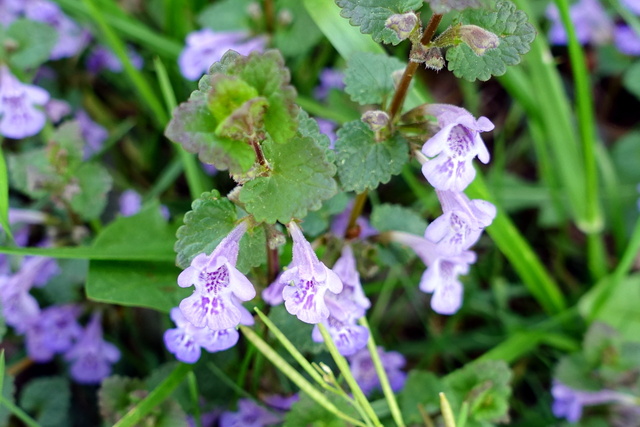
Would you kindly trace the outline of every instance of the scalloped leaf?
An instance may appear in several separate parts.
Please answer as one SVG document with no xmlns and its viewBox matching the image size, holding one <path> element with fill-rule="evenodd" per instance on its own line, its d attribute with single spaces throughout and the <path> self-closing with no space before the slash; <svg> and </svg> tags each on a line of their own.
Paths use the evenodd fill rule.
<svg viewBox="0 0 640 427">
<path fill-rule="evenodd" d="M 401 61 L 394 57 L 390 57 L 385 54 L 377 54 L 365 52 L 359 52 L 352 55 L 348 61 L 344 80 L 346 93 L 349 94 L 352 100 L 362 105 L 373 104 L 381 104 L 394 93 L 394 83 L 392 75 L 394 71 L 405 69 L 405 64 Z"/>
<path fill-rule="evenodd" d="M 417 235 L 423 235 L 427 226 L 427 222 L 416 212 L 404 206 L 384 203 L 380 205 L 374 206 L 370 220 L 373 227 L 380 232 L 391 231 L 402 231 Z"/>
<path fill-rule="evenodd" d="M 269 176 L 258 177 L 244 185 L 240 193 L 240 201 L 245 204 L 246 210 L 254 216 L 257 221 L 262 221 L 272 224 L 276 222 L 287 223 L 294 218 L 300 219 L 304 218 L 309 210 L 316 210 L 320 208 L 323 200 L 327 200 L 336 194 L 337 186 L 333 177 L 337 168 L 326 158 L 326 147 L 319 146 L 315 139 L 309 137 L 297 136 L 285 144 L 277 144 L 270 140 L 265 141 L 262 146 L 265 156 L 271 167 Z"/>
<path fill-rule="evenodd" d="M 421 8 L 423 4 L 423 0 L 336 0 L 337 5 L 342 9 L 340 13 L 342 17 L 349 19 L 351 25 L 360 27 L 360 31 L 364 34 L 371 34 L 372 38 L 377 42 L 389 43 L 395 45 L 401 41 L 396 33 L 392 30 L 385 27 L 385 22 L 391 15 L 405 13 L 411 11 L 415 11 Z"/>
<path fill-rule="evenodd" d="M 178 239 L 174 247 L 177 253 L 176 264 L 183 269 L 187 268 L 194 257 L 201 253 L 211 254 L 218 244 L 236 225 L 238 218 L 236 208 L 227 198 L 221 197 L 217 191 L 213 190 L 212 192 L 204 193 L 192 203 L 192 210 L 186 213 L 184 217 L 184 225 L 179 228 L 176 235 Z M 261 226 L 254 229 L 249 229 L 241 239 L 237 267 L 241 272 L 246 273 L 253 267 L 261 265 L 266 258 L 265 234 Z"/>
<path fill-rule="evenodd" d="M 455 76 L 471 81 L 479 80 L 486 81 L 493 75 L 498 76 L 505 74 L 508 66 L 515 65 L 521 61 L 521 56 L 528 52 L 536 34 L 534 27 L 529 23 L 527 15 L 516 8 L 515 4 L 509 1 L 501 1 L 496 4 L 494 9 L 468 9 L 461 14 L 460 21 L 464 24 L 476 25 L 497 35 L 501 41 L 497 48 L 488 50 L 481 56 L 476 55 L 465 43 L 448 49 L 446 55 L 449 70 L 453 72 Z"/>
<path fill-rule="evenodd" d="M 448 13 L 453 10 L 463 10 L 469 8 L 475 8 L 481 6 L 481 0 L 425 0 L 430 6 L 433 13 L 442 14 Z"/>
<path fill-rule="evenodd" d="M 3 35 L 0 27 L 0 46 L 9 46 L 9 39 L 17 47 L 8 54 L 10 65 L 21 70 L 34 69 L 48 60 L 51 51 L 55 45 L 58 39 L 57 31 L 52 27 L 44 23 L 21 18 L 13 21 Z"/>
<path fill-rule="evenodd" d="M 347 191 L 360 192 L 377 188 L 379 184 L 388 183 L 392 176 L 400 173 L 404 165 L 409 160 L 408 149 L 408 142 L 398 133 L 385 140 L 377 141 L 374 132 L 365 124 L 358 120 L 345 124 L 338 132 L 338 138 L 336 143 L 338 174 L 342 188 Z"/>
</svg>

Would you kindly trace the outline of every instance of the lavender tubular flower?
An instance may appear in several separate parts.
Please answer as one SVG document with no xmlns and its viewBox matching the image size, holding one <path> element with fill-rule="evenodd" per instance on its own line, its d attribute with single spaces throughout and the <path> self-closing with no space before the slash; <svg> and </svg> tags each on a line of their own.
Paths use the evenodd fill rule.
<svg viewBox="0 0 640 427">
<path fill-rule="evenodd" d="M 624 404 L 633 404 L 633 398 L 618 392 L 606 389 L 598 391 L 582 391 L 573 389 L 558 381 L 554 381 L 551 392 L 554 398 L 552 409 L 553 414 L 559 418 L 565 418 L 570 422 L 577 422 L 581 419 L 584 407 L 616 402 Z"/>
<path fill-rule="evenodd" d="M 87 113 L 83 110 L 79 110 L 76 115 L 82 136 L 86 143 L 84 150 L 83 156 L 85 160 L 97 153 L 102 149 L 104 141 L 108 138 L 108 132 L 104 127 L 93 121 Z"/>
<path fill-rule="evenodd" d="M 45 112 L 35 108 L 36 105 L 41 106 L 45 105 L 49 99 L 49 95 L 47 91 L 36 86 L 22 83 L 12 75 L 6 65 L 0 65 L 0 135 L 10 138 L 16 139 L 20 139 L 35 135 L 43 128 L 46 121 Z"/>
<path fill-rule="evenodd" d="M 606 44 L 611 39 L 613 28 L 613 23 L 598 0 L 581 0 L 571 6 L 570 11 L 570 15 L 576 34 L 578 40 L 582 45 L 592 43 L 598 45 Z M 562 45 L 566 45 L 568 41 L 567 35 L 558 10 L 554 4 L 550 4 L 545 15 L 552 21 L 552 25 L 548 35 L 549 40 L 551 44 Z"/>
<path fill-rule="evenodd" d="M 424 110 L 437 118 L 439 131 L 423 145 L 422 152 L 432 159 L 423 164 L 422 171 L 425 177 L 434 188 L 443 191 L 449 190 L 459 192 L 463 191 L 475 177 L 475 171 L 471 163 L 476 156 L 483 163 L 488 163 L 490 155 L 479 133 L 492 130 L 495 126 L 485 117 L 480 117 L 477 121 L 466 109 L 446 104 L 431 104 Z"/>
<path fill-rule="evenodd" d="M 628 10 L 637 15 L 640 15 L 640 1 L 636 0 L 621 0 L 621 4 L 628 9 Z"/>
<path fill-rule="evenodd" d="M 283 297 L 287 311 L 291 314 L 295 315 L 303 322 L 315 324 L 327 319 L 330 313 L 325 301 L 325 295 L 328 290 L 336 294 L 342 291 L 343 285 L 339 277 L 319 260 L 311 247 L 304 237 L 300 229 L 295 222 L 289 222 L 288 227 L 293 239 L 293 259 L 289 269 L 283 272 L 280 280 L 291 285 L 283 288 Z"/>
<path fill-rule="evenodd" d="M 0 25 L 7 27 L 15 20 L 18 18 L 24 7 L 23 0 L 0 0 Z"/>
<path fill-rule="evenodd" d="M 219 331 L 236 327 L 242 318 L 242 307 L 239 301 L 247 301 L 255 297 L 256 292 L 253 286 L 246 277 L 235 268 L 239 249 L 239 242 L 247 228 L 246 222 L 242 222 L 227 235 L 210 255 L 202 254 L 195 257 L 190 266 L 181 273 L 178 278 L 178 285 L 182 287 L 196 286 L 194 292 L 190 297 L 184 299 L 179 306 L 185 318 L 196 327 L 208 327 L 215 331 Z"/>
<path fill-rule="evenodd" d="M 370 354 L 367 349 L 362 349 L 349 359 L 351 371 L 356 381 L 366 395 L 370 395 L 375 389 L 380 389 L 380 380 L 378 376 Z M 377 347 L 377 351 L 384 369 L 387 375 L 391 387 L 394 392 L 398 392 L 403 388 L 406 381 L 406 374 L 401 370 L 406 363 L 404 356 L 397 352 L 391 351 L 386 353 L 382 347 Z"/>
<path fill-rule="evenodd" d="M 229 411 L 222 413 L 219 422 L 220 427 L 261 427 L 278 424 L 283 421 L 282 417 L 273 413 L 258 405 L 250 399 L 240 399 L 238 402 L 238 412 L 232 412 Z"/>
<path fill-rule="evenodd" d="M 243 55 L 247 55 L 253 50 L 264 51 L 266 40 L 260 37 L 249 39 L 247 33 L 243 31 L 225 32 L 215 32 L 210 29 L 206 28 L 201 30 L 190 33 L 187 37 L 185 47 L 178 58 L 178 62 L 182 75 L 189 80 L 195 80 L 201 77 L 205 73 L 213 63 L 220 60 L 224 53 L 228 50 L 234 50 Z"/>
<path fill-rule="evenodd" d="M 65 353 L 65 359 L 71 362 L 70 373 L 73 379 L 80 383 L 87 384 L 95 384 L 99 383 L 111 373 L 111 365 L 120 359 L 120 352 L 117 347 L 110 343 L 103 340 L 103 334 L 100 314 L 94 314 L 89 323 L 84 330 L 82 335 L 71 349 Z"/>
<path fill-rule="evenodd" d="M 485 200 L 471 200 L 463 193 L 444 191 L 436 191 L 443 208 L 443 214 L 432 222 L 426 229 L 425 236 L 428 240 L 438 244 L 439 251 L 444 255 L 456 255 L 471 247 L 479 238 L 484 228 L 491 224 L 496 214 L 496 207 Z"/>
<path fill-rule="evenodd" d="M 81 310 L 78 306 L 71 305 L 49 307 L 41 312 L 38 318 L 26 332 L 26 338 L 27 352 L 30 358 L 37 362 L 46 362 L 52 359 L 56 353 L 63 353 L 70 349 L 74 341 L 80 337 L 82 333 L 82 329 L 77 320 Z"/>
<path fill-rule="evenodd" d="M 119 206 L 120 214 L 125 217 L 130 216 L 137 214 L 140 210 L 142 206 L 142 198 L 139 193 L 134 190 L 125 190 L 121 195 L 119 199 Z"/>
<path fill-rule="evenodd" d="M 636 33 L 634 29 L 627 25 L 621 24 L 615 26 L 614 33 L 614 43 L 616 47 L 621 53 L 632 56 L 640 56 L 640 36 Z"/>
<path fill-rule="evenodd" d="M 87 68 L 89 71 L 96 74 L 105 69 L 115 73 L 122 72 L 124 68 L 119 58 L 109 49 L 103 46 L 98 46 L 93 48 L 86 62 Z M 130 45 L 127 49 L 128 56 L 135 69 L 141 69 L 144 64 L 144 60 Z"/>
<path fill-rule="evenodd" d="M 319 77 L 320 83 L 314 90 L 314 97 L 319 100 L 323 100 L 326 99 L 331 89 L 336 89 L 340 90 L 345 87 L 344 80 L 344 72 L 337 70 L 328 68 L 324 68 L 321 72 Z"/>
</svg>

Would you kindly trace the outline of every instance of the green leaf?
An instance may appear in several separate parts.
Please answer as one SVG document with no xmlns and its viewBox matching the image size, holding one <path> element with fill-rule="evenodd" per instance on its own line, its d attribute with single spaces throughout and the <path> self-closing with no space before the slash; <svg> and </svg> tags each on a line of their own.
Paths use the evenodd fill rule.
<svg viewBox="0 0 640 427">
<path fill-rule="evenodd" d="M 612 158 L 614 162 L 617 174 L 623 182 L 633 183 L 634 185 L 640 182 L 640 169 L 637 161 L 640 157 L 640 131 L 632 131 L 627 133 L 616 142 L 612 151 Z"/>
<path fill-rule="evenodd" d="M 12 187 L 35 199 L 43 198 L 50 193 L 47 189 L 61 187 L 64 183 L 63 178 L 57 175 L 49 163 L 46 148 L 31 150 L 21 153 L 7 156 L 9 176 Z M 46 186 L 40 184 L 46 184 Z"/>
<path fill-rule="evenodd" d="M 197 21 L 200 26 L 215 29 L 215 31 L 224 31 L 251 30 L 252 28 L 250 15 L 247 13 L 247 9 L 253 0 L 221 0 L 207 6 L 198 16 Z"/>
<path fill-rule="evenodd" d="M 138 379 L 115 375 L 104 379 L 98 392 L 98 403 L 100 410 L 100 414 L 106 422 L 112 425 L 116 422 L 130 409 L 131 403 L 131 394 L 135 392 L 144 390 L 144 383 Z"/>
<path fill-rule="evenodd" d="M 626 89 L 638 98 L 640 99 L 640 61 L 635 61 L 624 73 L 623 80 L 623 84 Z"/>
<path fill-rule="evenodd" d="M 195 90 L 189 101 L 181 104 L 173 111 L 171 119 L 165 131 L 166 137 L 175 142 L 181 144 L 188 152 L 197 153 L 201 161 L 205 163 L 214 164 L 218 169 L 223 170 L 229 169 L 232 174 L 246 171 L 255 163 L 255 153 L 247 142 L 237 141 L 215 135 L 218 124 L 210 110 L 204 93 Z M 204 80 L 211 76 L 204 76 Z"/>
<path fill-rule="evenodd" d="M 89 220 L 97 218 L 103 211 L 107 202 L 107 194 L 110 190 L 112 185 L 112 179 L 109 173 L 101 164 L 91 162 L 82 164 L 75 172 L 75 176 L 71 183 L 74 188 L 78 187 L 79 191 L 72 196 L 70 202 L 71 208 L 84 219 Z"/>
<path fill-rule="evenodd" d="M 346 422 L 325 409 L 312 399 L 306 393 L 300 393 L 300 400 L 293 404 L 290 410 L 286 413 L 283 427 L 297 427 L 302 426 L 325 427 L 344 427 L 348 425 Z M 355 419 L 360 419 L 352 406 L 351 406 L 343 399 L 335 394 L 325 391 L 324 394 L 326 400 L 334 404 L 339 410 Z"/>
<path fill-rule="evenodd" d="M 349 199 L 345 192 L 340 192 L 330 199 L 326 201 L 318 211 L 309 212 L 303 221 L 302 226 L 306 235 L 311 237 L 320 235 L 321 234 L 328 230 L 330 224 L 329 221 L 331 216 L 339 213 L 345 210 L 348 204 Z"/>
<path fill-rule="evenodd" d="M 510 382 L 512 374 L 507 364 L 503 361 L 488 360 L 468 364 L 462 368 L 446 376 L 443 380 L 451 389 L 454 394 L 446 396 L 450 399 L 455 413 L 459 412 L 462 401 L 468 402 L 470 410 L 470 419 L 480 422 L 484 421 L 499 422 L 508 420 L 509 399 L 511 394 Z M 459 401 L 454 404 L 453 396 Z"/>
<path fill-rule="evenodd" d="M 583 354 L 572 354 L 572 355 L 561 358 L 554 370 L 553 377 L 562 383 L 572 388 L 579 390 L 587 390 L 594 391 L 601 390 L 604 385 L 599 381 L 595 379 L 592 371 L 596 366 L 589 366 Z"/>
<path fill-rule="evenodd" d="M 394 31 L 385 27 L 385 22 L 391 15 L 415 11 L 421 8 L 424 0 L 336 0 L 337 5 L 342 8 L 341 17 L 348 18 L 351 25 L 360 27 L 360 31 L 364 34 L 371 34 L 373 39 L 377 42 L 389 43 L 396 45 L 401 41 Z"/>
<path fill-rule="evenodd" d="M 342 188 L 347 191 L 353 191 L 360 192 L 377 188 L 379 184 L 389 182 L 392 176 L 400 173 L 404 165 L 409 159 L 408 151 L 409 149 L 408 142 L 398 133 L 383 141 L 376 141 L 376 134 L 365 124 L 359 120 L 346 123 L 337 133 L 338 137 L 336 144 L 338 172 Z"/>
<path fill-rule="evenodd" d="M 285 144 L 277 144 L 270 140 L 265 141 L 262 147 L 266 158 L 271 168 L 269 176 L 259 177 L 246 183 L 240 191 L 240 201 L 245 204 L 247 211 L 253 215 L 258 222 L 262 221 L 272 224 L 276 222 L 287 223 L 294 218 L 303 219 L 309 210 L 316 210 L 320 208 L 323 200 L 327 200 L 337 193 L 337 185 L 333 178 L 336 170 L 335 166 L 327 160 L 324 147 L 319 146 L 313 138 L 299 136 L 292 139 Z"/>
<path fill-rule="evenodd" d="M 0 227 L 5 230 L 3 231 L 13 239 L 8 216 L 9 204 L 9 184 L 7 170 L 7 166 L 2 148 L 0 146 Z"/>
<path fill-rule="evenodd" d="M 358 52 L 351 56 L 347 62 L 347 66 L 344 80 L 346 93 L 349 94 L 352 100 L 362 105 L 373 104 L 382 104 L 394 93 L 394 83 L 392 75 L 395 71 L 405 69 L 405 64 L 396 58 L 383 54 L 379 54 L 364 52 Z"/>
<path fill-rule="evenodd" d="M 14 395 L 15 389 L 14 382 L 14 378 L 6 373 L 4 363 L 4 350 L 0 350 L 0 391 L 2 398 L 11 403 L 14 403 Z M 7 406 L 0 403 L 0 425 L 8 425 L 8 421 L 12 411 Z"/>
<path fill-rule="evenodd" d="M 313 139 L 316 145 L 324 149 L 327 160 L 333 164 L 335 161 L 335 153 L 333 149 L 331 149 L 331 142 L 328 136 L 320 132 L 318 123 L 315 119 L 310 117 L 305 111 L 301 109 L 298 118 L 299 124 L 299 128 L 298 130 L 301 136 Z"/>
<path fill-rule="evenodd" d="M 50 52 L 57 42 L 58 36 L 56 30 L 49 25 L 31 20 L 21 18 L 14 21 L 7 30 L 1 43 L 6 46 L 10 41 L 17 46 L 9 55 L 9 64 L 13 67 L 23 70 L 30 69 L 34 69 L 49 59 Z"/>
<path fill-rule="evenodd" d="M 408 208 L 399 205 L 385 204 L 374 206 L 371 216 L 371 225 L 380 232 L 389 231 L 402 231 L 417 235 L 423 235 L 426 229 L 427 225 L 426 221 L 416 212 Z"/>
<path fill-rule="evenodd" d="M 70 406 L 71 393 L 68 379 L 61 377 L 45 377 L 31 380 L 22 391 L 20 399 L 20 404 L 23 409 L 32 414 L 35 414 L 34 417 L 42 427 L 63 427 L 69 424 L 68 413 Z"/>
<path fill-rule="evenodd" d="M 477 7 L 481 6 L 481 0 L 425 0 L 429 4 L 433 13 L 442 14 L 448 13 L 452 10 L 462 10 L 468 8 Z"/>
<path fill-rule="evenodd" d="M 461 77 L 469 81 L 481 80 L 486 82 L 492 75 L 499 76 L 505 74 L 508 66 L 515 65 L 521 61 L 521 56 L 528 52 L 536 34 L 534 27 L 528 21 L 527 15 L 521 11 L 510 1 L 501 1 L 496 4 L 494 9 L 468 9 L 462 13 L 460 19 L 461 23 L 476 25 L 493 33 L 499 37 L 500 43 L 497 48 L 488 50 L 481 56 L 476 55 L 465 43 L 448 49 L 446 55 L 449 70 L 454 72 L 457 77 Z"/>
<path fill-rule="evenodd" d="M 318 45 L 322 38 L 322 34 L 300 0 L 281 0 L 277 3 L 280 13 L 286 11 L 292 18 L 289 24 L 277 26 L 273 41 L 275 47 L 281 51 L 284 56 L 289 57 L 295 57 L 304 55 L 309 51 Z"/>
<path fill-rule="evenodd" d="M 209 193 L 205 193 L 192 202 L 192 210 L 186 213 L 184 217 L 184 225 L 177 230 L 177 241 L 174 248 L 177 254 L 176 263 L 179 267 L 186 269 L 197 255 L 201 253 L 211 254 L 220 242 L 237 224 L 238 217 L 235 206 L 226 198 L 221 198 L 219 193 L 215 190 Z M 238 258 L 237 269 L 246 274 L 250 268 L 263 264 L 266 259 L 266 238 L 262 226 L 247 231 L 240 241 L 240 250 Z"/>
<path fill-rule="evenodd" d="M 91 261 L 87 278 L 86 291 L 87 297 L 94 301 L 119 305 L 150 308 L 167 313 L 174 307 L 178 306 L 181 300 L 191 295 L 191 290 L 180 288 L 177 284 L 177 280 L 180 270 L 171 264 L 155 262 L 131 262 Z"/>
<path fill-rule="evenodd" d="M 423 419 L 418 406 L 422 407 L 426 412 L 431 413 L 437 412 L 440 408 L 439 393 L 444 391 L 448 396 L 451 394 L 440 379 L 430 372 L 414 370 L 410 372 L 404 387 L 399 396 L 399 403 L 404 421 L 409 425 L 422 423 Z"/>
<path fill-rule="evenodd" d="M 295 88 L 290 85 L 290 74 L 279 51 L 275 50 L 269 50 L 263 53 L 253 52 L 248 56 L 242 56 L 234 51 L 228 51 L 218 63 L 213 64 L 209 71 L 213 75 L 218 73 L 230 76 L 237 76 L 257 90 L 259 96 L 266 98 L 268 105 L 264 117 L 265 129 L 276 142 L 284 143 L 295 135 L 297 128 L 297 118 L 299 109 L 295 102 L 297 94 Z"/>
</svg>

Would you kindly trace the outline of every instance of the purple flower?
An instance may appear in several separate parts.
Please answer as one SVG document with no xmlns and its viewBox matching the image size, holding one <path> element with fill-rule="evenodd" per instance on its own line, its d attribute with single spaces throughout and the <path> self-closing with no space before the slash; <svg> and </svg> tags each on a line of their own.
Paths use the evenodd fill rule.
<svg viewBox="0 0 640 427">
<path fill-rule="evenodd" d="M 598 45 L 606 44 L 610 41 L 613 29 L 613 23 L 598 0 L 580 0 L 570 7 L 570 15 L 576 34 L 578 40 L 582 45 L 592 43 Z M 562 23 L 558 9 L 554 4 L 550 4 L 546 12 L 546 17 L 552 21 L 552 25 L 549 31 L 548 37 L 551 44 L 560 45 L 566 45 L 568 41 L 566 32 Z"/>
<path fill-rule="evenodd" d="M 322 263 L 318 259 L 315 253 L 305 238 L 297 224 L 293 221 L 287 224 L 293 240 L 293 259 L 288 269 L 282 273 L 280 280 L 285 283 L 291 283 L 283 289 L 283 297 L 287 311 L 291 314 L 295 315 L 303 322 L 315 324 L 327 319 L 330 313 L 325 301 L 325 295 L 328 290 L 336 294 L 342 291 L 343 285 L 339 277 Z"/>
<path fill-rule="evenodd" d="M 182 301 L 179 306 L 185 318 L 196 327 L 208 327 L 215 331 L 219 331 L 236 327 L 241 320 L 243 311 L 239 301 L 247 301 L 255 297 L 255 289 L 246 277 L 240 272 L 235 267 L 239 250 L 239 242 L 248 227 L 244 220 L 221 241 L 211 255 L 201 254 L 193 259 L 191 265 L 178 276 L 178 285 L 182 287 L 195 286 L 194 293 Z"/>
<path fill-rule="evenodd" d="M 327 320 L 322 321 L 330 335 L 340 354 L 344 356 L 350 356 L 356 353 L 365 347 L 369 338 L 369 332 L 367 328 L 356 324 L 357 319 L 352 315 L 348 315 L 343 321 L 336 317 L 330 315 Z M 324 340 L 317 325 L 312 332 L 312 338 L 314 342 L 323 342 Z"/>
<path fill-rule="evenodd" d="M 281 272 L 272 283 L 268 286 L 262 291 L 261 295 L 264 301 L 271 306 L 275 306 L 284 303 L 283 292 L 284 288 L 289 284 L 281 279 L 284 272 Z M 289 268 L 287 266 L 287 271 Z"/>
<path fill-rule="evenodd" d="M 610 390 L 592 391 L 582 391 L 573 389 L 559 382 L 554 380 L 551 392 L 554 398 L 552 409 L 553 414 L 558 418 L 565 418 L 570 422 L 577 422 L 582 418 L 583 407 L 588 406 L 598 405 L 606 403 L 617 402 L 625 404 L 634 404 L 634 398 L 615 391 Z"/>
<path fill-rule="evenodd" d="M 240 399 L 238 402 L 238 412 L 229 412 L 229 411 L 222 413 L 219 422 L 220 427 L 262 427 L 281 423 L 283 421 L 282 416 L 273 413 L 258 405 L 253 401 L 249 399 Z"/>
<path fill-rule="evenodd" d="M 470 162 L 477 156 L 480 161 L 486 164 L 491 157 L 479 133 L 492 130 L 495 126 L 485 117 L 481 117 L 477 120 L 465 109 L 451 105 L 443 104 L 431 104 L 425 111 L 437 118 L 439 130 L 436 134 L 426 141 L 422 148 L 422 152 L 432 159 L 423 164 L 422 172 L 431 185 L 439 190 L 450 190 L 460 192 L 466 188 L 475 177 L 475 170 Z"/>
<path fill-rule="evenodd" d="M 0 0 L 0 25 L 7 27 L 16 19 L 18 18 L 22 11 L 24 7 L 23 0 Z"/>
<path fill-rule="evenodd" d="M 214 165 L 205 163 L 201 163 L 202 168 L 206 174 L 210 176 L 214 176 L 217 174 L 218 170 Z"/>
<path fill-rule="evenodd" d="M 103 340 L 103 334 L 100 314 L 96 313 L 92 317 L 79 339 L 71 349 L 65 353 L 65 359 L 71 362 L 70 374 L 75 381 L 85 384 L 95 384 L 99 383 L 111 373 L 111 365 L 120 359 L 120 352 L 117 347 L 110 343 Z"/>
<path fill-rule="evenodd" d="M 55 29 L 58 34 L 57 42 L 50 54 L 50 59 L 55 60 L 67 57 L 71 57 L 81 52 L 88 43 L 90 39 L 90 34 L 79 26 L 72 20 L 62 12 L 58 5 L 52 2 L 45 0 L 29 0 L 26 5 L 25 10 L 25 16 L 29 19 L 47 24 Z"/>
<path fill-rule="evenodd" d="M 614 42 L 617 48 L 621 53 L 632 56 L 640 56 L 640 36 L 629 25 L 619 24 L 614 28 Z"/>
<path fill-rule="evenodd" d="M 344 72 L 337 70 L 328 68 L 324 68 L 321 73 L 319 77 L 320 83 L 314 90 L 314 97 L 319 100 L 323 100 L 326 99 L 331 89 L 342 89 L 345 87 L 344 80 Z"/>
<path fill-rule="evenodd" d="M 44 108 L 47 116 L 53 123 L 57 123 L 61 121 L 64 117 L 71 113 L 71 108 L 70 104 L 65 101 L 61 100 L 54 99 L 50 99 L 46 104 Z"/>
<path fill-rule="evenodd" d="M 130 216 L 137 214 L 140 210 L 142 206 L 142 199 L 139 193 L 134 190 L 129 189 L 124 191 L 121 195 L 119 199 L 119 204 L 120 214 L 125 217 Z"/>
<path fill-rule="evenodd" d="M 79 110 L 76 114 L 82 136 L 86 143 L 84 150 L 84 158 L 85 160 L 97 153 L 101 150 L 104 142 L 108 137 L 108 132 L 104 127 L 93 121 L 87 113 L 83 110 Z"/>
<path fill-rule="evenodd" d="M 49 100 L 49 96 L 48 92 L 41 88 L 36 86 L 22 83 L 12 75 L 6 65 L 0 65 L 0 135 L 10 138 L 16 139 L 20 139 L 37 134 L 43 127 L 46 121 L 45 112 L 35 108 L 36 104 L 42 106 Z"/>
<path fill-rule="evenodd" d="M 637 15 L 640 15 L 640 1 L 638 0 L 621 0 L 621 4 L 628 9 L 628 10 Z"/>
<path fill-rule="evenodd" d="M 262 398 L 265 403 L 271 407 L 277 410 L 285 412 L 290 410 L 293 404 L 299 401 L 300 397 L 297 393 L 290 396 L 272 395 L 267 395 Z"/>
<path fill-rule="evenodd" d="M 216 352 L 225 350 L 234 346 L 237 342 L 239 338 L 239 334 L 235 328 L 230 328 L 218 331 L 214 331 L 206 327 L 200 328 L 195 326 L 186 319 L 178 307 L 172 309 L 170 315 L 177 328 L 167 330 L 164 334 L 164 342 L 168 351 L 175 355 L 178 360 L 187 363 L 194 363 L 199 360 L 201 353 L 201 347 L 210 352 Z M 245 308 L 238 304 L 242 311 L 240 323 L 247 325 L 253 324 L 253 317 Z"/>
<path fill-rule="evenodd" d="M 344 288 L 338 295 L 340 299 L 347 299 L 353 303 L 362 310 L 362 314 L 357 317 L 362 317 L 367 309 L 371 306 L 370 300 L 365 295 L 360 280 L 360 276 L 357 270 L 355 257 L 351 246 L 347 244 L 344 246 L 340 257 L 333 266 L 333 270 L 342 281 Z"/>
<path fill-rule="evenodd" d="M 117 73 L 122 72 L 124 68 L 119 58 L 109 49 L 104 46 L 96 46 L 91 51 L 86 62 L 87 69 L 91 72 L 96 74 L 105 69 L 112 72 Z M 127 54 L 134 68 L 141 69 L 144 64 L 143 58 L 129 45 L 127 48 Z"/>
<path fill-rule="evenodd" d="M 370 354 L 367 349 L 362 349 L 353 356 L 349 358 L 351 371 L 356 381 L 364 393 L 368 395 L 376 389 L 380 389 L 381 385 Z M 401 390 L 404 386 L 406 379 L 406 374 L 401 370 L 406 363 L 405 359 L 400 353 L 392 351 L 386 353 L 382 347 L 377 347 L 377 351 L 384 369 L 387 375 L 391 387 L 394 392 Z"/>
<path fill-rule="evenodd" d="M 432 242 L 437 243 L 439 252 L 444 255 L 456 255 L 471 247 L 479 238 L 484 228 L 491 224 L 496 214 L 496 207 L 489 202 L 477 199 L 471 200 L 463 193 L 447 191 L 436 191 L 443 209 L 443 214 L 430 223 L 425 232 L 425 237 Z"/>
<path fill-rule="evenodd" d="M 331 233 L 340 237 L 345 236 L 347 226 L 348 226 L 349 219 L 353 206 L 353 200 L 351 200 L 344 211 L 335 216 L 331 224 Z M 369 221 L 361 216 L 356 219 L 356 224 L 358 225 L 359 229 L 358 239 L 365 239 L 371 236 L 378 234 L 378 231 L 370 225 Z"/>
<path fill-rule="evenodd" d="M 330 149 L 334 149 L 335 143 L 337 139 L 336 129 L 338 125 L 333 121 L 320 118 L 314 119 L 317 121 L 320 133 L 322 133 L 328 136 L 330 141 Z"/>
<path fill-rule="evenodd" d="M 201 30 L 193 32 L 187 36 L 186 45 L 178 58 L 178 62 L 182 75 L 189 80 L 196 80 L 206 73 L 210 66 L 215 62 L 219 61 L 227 50 L 233 49 L 242 55 L 247 55 L 253 50 L 261 51 L 265 49 L 266 39 L 260 37 L 252 38 L 248 38 L 248 34 L 244 31 L 224 32 L 215 32 L 210 29 L 206 28 Z"/>
<path fill-rule="evenodd" d="M 52 359 L 56 353 L 63 353 L 70 349 L 73 343 L 82 333 L 82 329 L 77 320 L 81 310 L 78 306 L 72 305 L 64 305 L 62 306 L 52 306 L 42 311 L 37 319 L 26 332 L 26 340 L 27 352 L 30 358 L 37 362 L 46 362 Z"/>
</svg>

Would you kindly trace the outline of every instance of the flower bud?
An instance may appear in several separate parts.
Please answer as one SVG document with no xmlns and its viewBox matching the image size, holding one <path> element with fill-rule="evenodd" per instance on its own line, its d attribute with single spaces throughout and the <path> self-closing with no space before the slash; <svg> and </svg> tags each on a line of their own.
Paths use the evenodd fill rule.
<svg viewBox="0 0 640 427">
<path fill-rule="evenodd" d="M 438 71 L 444 67 L 445 63 L 442 53 L 440 48 L 435 47 L 427 50 L 424 61 L 425 67 Z"/>
<path fill-rule="evenodd" d="M 458 35 L 462 41 L 468 45 L 473 50 L 476 55 L 481 56 L 484 54 L 487 49 L 492 49 L 498 47 L 500 41 L 497 35 L 480 27 L 473 25 L 463 25 L 458 28 Z"/>
<path fill-rule="evenodd" d="M 418 23 L 418 18 L 415 13 L 411 12 L 403 14 L 396 14 L 392 15 L 387 19 L 385 23 L 385 27 L 390 29 L 396 33 L 400 40 L 403 40 L 409 37 L 409 36 L 413 31 Z"/>
<path fill-rule="evenodd" d="M 379 110 L 374 110 L 372 111 L 367 111 L 362 115 L 361 120 L 369 126 L 372 131 L 376 132 L 388 126 L 389 122 L 389 117 L 387 113 L 383 111 Z"/>
</svg>

